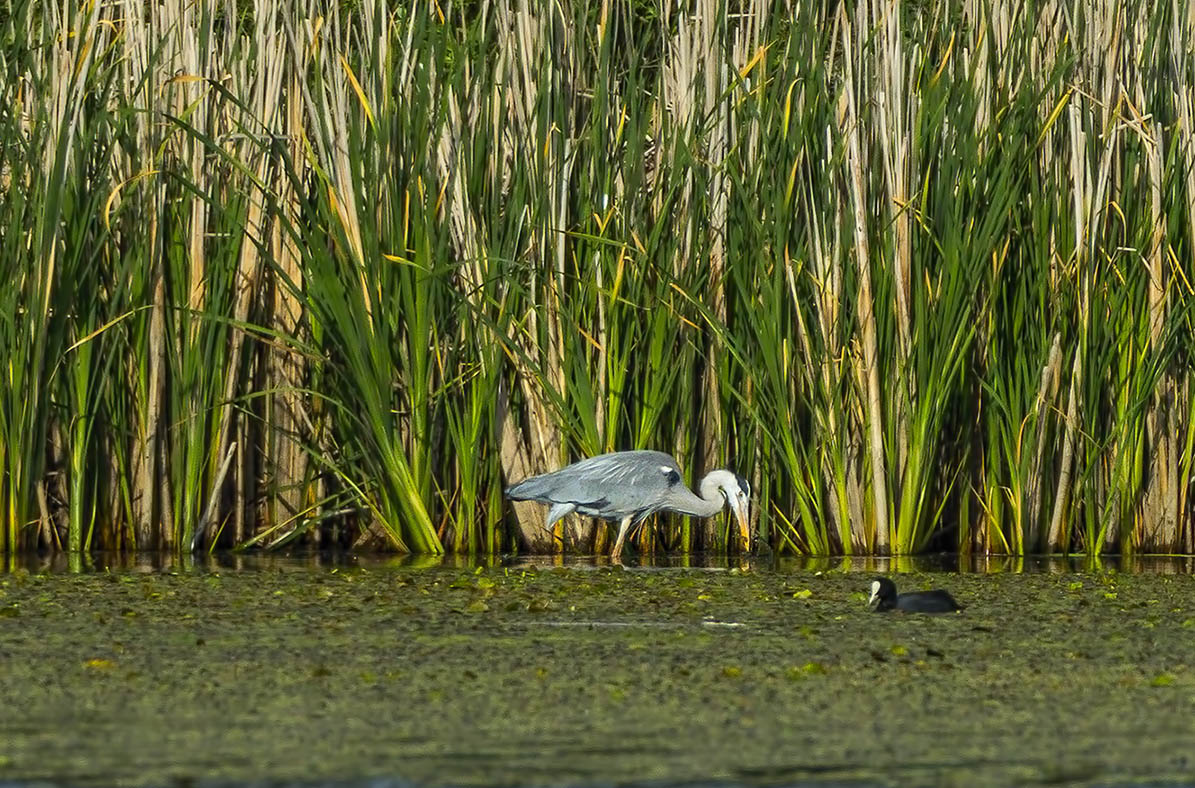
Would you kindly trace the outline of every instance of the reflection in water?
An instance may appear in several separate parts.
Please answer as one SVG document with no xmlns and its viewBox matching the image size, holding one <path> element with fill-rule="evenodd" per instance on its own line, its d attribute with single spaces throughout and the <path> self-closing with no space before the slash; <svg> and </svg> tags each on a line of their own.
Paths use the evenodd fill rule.
<svg viewBox="0 0 1195 788">
<path fill-rule="evenodd" d="M 1161 574 L 1195 574 L 1195 556 L 1158 555 L 1102 556 L 1075 555 L 1027 556 L 940 554 L 913 556 L 794 556 L 709 554 L 705 553 L 641 555 L 613 563 L 608 556 L 554 555 L 510 556 L 469 556 L 461 555 L 417 556 L 345 551 L 298 551 L 294 552 L 224 552 L 194 556 L 160 552 L 108 553 L 29 553 L 7 556 L 0 563 L 0 572 L 77 573 L 105 572 L 140 573 L 211 571 L 243 571 L 358 568 L 432 569 L 437 568 L 471 569 L 479 567 L 600 569 L 620 565 L 629 570 L 675 569 L 686 568 L 727 571 L 902 573 L 906 572 L 1013 573 L 1076 573 L 1111 572 Z"/>
</svg>

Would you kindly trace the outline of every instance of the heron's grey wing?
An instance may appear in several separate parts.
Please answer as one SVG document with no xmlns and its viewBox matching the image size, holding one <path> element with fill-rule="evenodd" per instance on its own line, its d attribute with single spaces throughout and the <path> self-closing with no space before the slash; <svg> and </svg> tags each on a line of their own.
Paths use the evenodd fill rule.
<svg viewBox="0 0 1195 788">
<path fill-rule="evenodd" d="M 581 507 L 616 520 L 634 514 L 641 518 L 656 510 L 665 502 L 667 493 L 673 485 L 680 483 L 681 473 L 674 459 L 665 453 L 644 450 L 612 453 L 584 460 L 564 470 L 571 471 L 569 488 L 576 496 L 575 500 L 585 499 L 600 500 L 601 505 Z"/>
<path fill-rule="evenodd" d="M 615 519 L 634 514 L 644 516 L 660 507 L 667 491 L 681 480 L 680 470 L 673 458 L 664 453 L 652 451 L 631 451 L 607 454 L 583 460 L 555 472 L 531 478 L 508 489 L 506 495 L 517 500 L 534 500 L 555 504 L 573 504 L 584 513 Z"/>
<path fill-rule="evenodd" d="M 576 510 L 578 504 L 571 502 L 566 503 L 553 503 L 550 508 L 547 514 L 545 528 L 549 531 L 551 531 L 555 523 L 559 520 Z"/>
</svg>

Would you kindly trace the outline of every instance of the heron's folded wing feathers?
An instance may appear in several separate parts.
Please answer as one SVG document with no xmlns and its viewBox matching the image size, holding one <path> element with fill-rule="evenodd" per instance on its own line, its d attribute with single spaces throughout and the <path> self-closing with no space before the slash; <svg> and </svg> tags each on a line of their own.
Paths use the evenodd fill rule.
<svg viewBox="0 0 1195 788">
<path fill-rule="evenodd" d="M 534 500 L 556 504 L 571 504 L 583 511 L 601 511 L 607 516 L 622 516 L 636 512 L 642 516 L 655 510 L 670 487 L 680 482 L 680 470 L 673 458 L 664 453 L 652 451 L 632 451 L 607 454 L 582 460 L 558 471 L 530 478 L 507 489 L 507 496 L 516 500 Z"/>
</svg>

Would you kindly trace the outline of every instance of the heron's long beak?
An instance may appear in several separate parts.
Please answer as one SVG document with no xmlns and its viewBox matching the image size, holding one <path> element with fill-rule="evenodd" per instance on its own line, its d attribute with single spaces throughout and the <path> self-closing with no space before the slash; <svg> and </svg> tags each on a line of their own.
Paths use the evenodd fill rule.
<svg viewBox="0 0 1195 788">
<path fill-rule="evenodd" d="M 732 509 L 740 531 L 740 547 L 745 552 L 749 551 L 751 546 L 748 506 L 745 500 L 737 499 L 732 504 Z"/>
</svg>

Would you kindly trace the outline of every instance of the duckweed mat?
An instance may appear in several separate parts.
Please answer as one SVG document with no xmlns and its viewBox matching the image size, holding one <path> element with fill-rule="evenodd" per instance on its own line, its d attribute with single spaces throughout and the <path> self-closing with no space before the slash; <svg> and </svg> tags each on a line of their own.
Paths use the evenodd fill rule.
<svg viewBox="0 0 1195 788">
<path fill-rule="evenodd" d="M 1182 784 L 1195 782 L 1195 578 L 1185 574 L 894 574 L 901 591 L 945 586 L 967 609 L 958 615 L 873 614 L 866 609 L 868 574 L 573 567 L 565 569 L 272 569 L 242 572 L 67 574 L 12 573 L 0 579 L 0 783 L 92 785 L 277 784 L 558 785 L 871 785 Z"/>
</svg>

